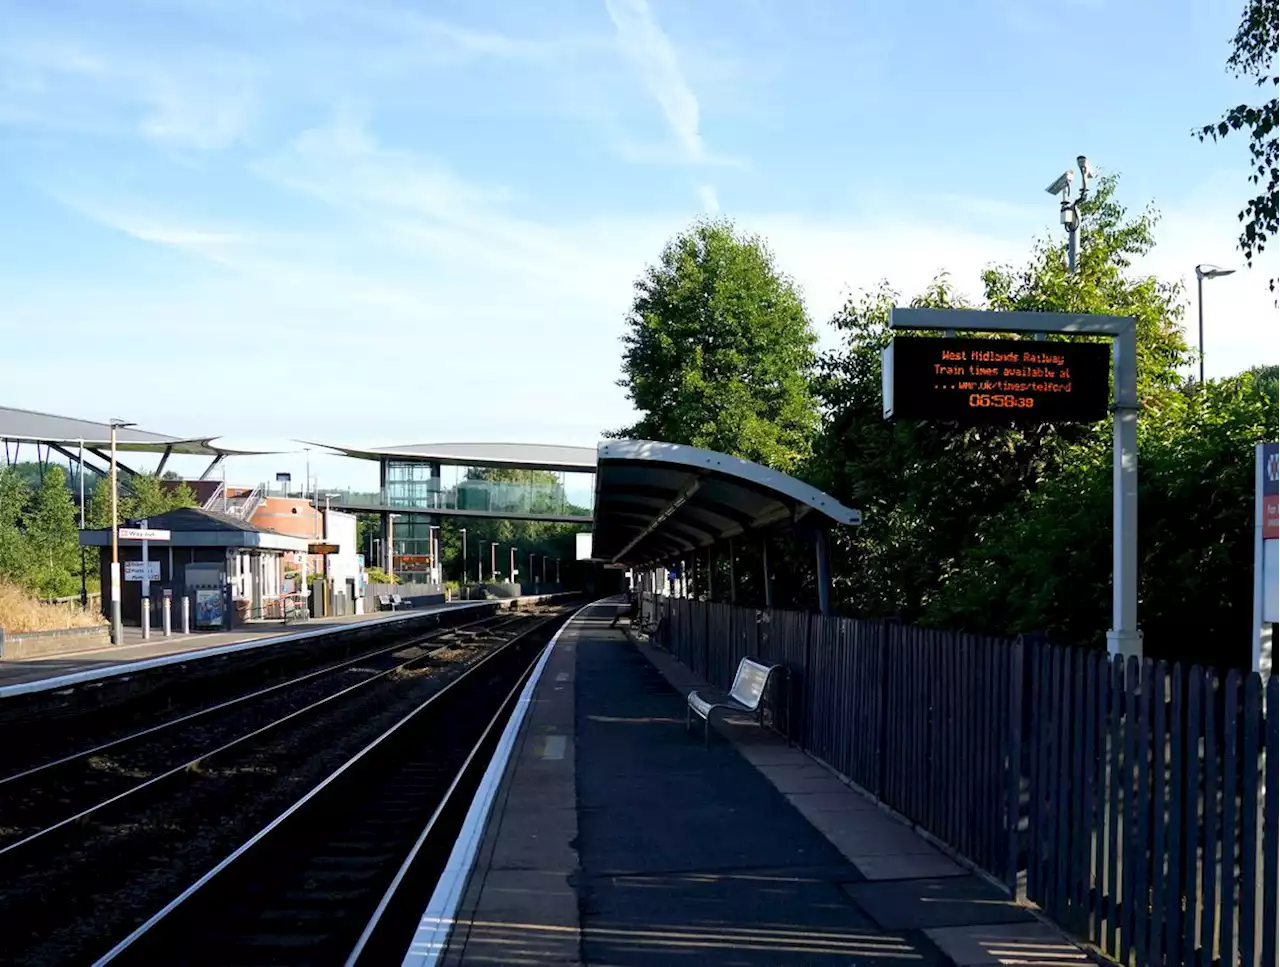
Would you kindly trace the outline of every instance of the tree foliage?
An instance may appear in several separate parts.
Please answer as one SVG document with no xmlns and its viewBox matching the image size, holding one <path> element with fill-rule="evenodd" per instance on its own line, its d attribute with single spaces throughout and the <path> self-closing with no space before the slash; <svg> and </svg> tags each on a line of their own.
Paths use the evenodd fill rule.
<svg viewBox="0 0 1280 967">
<path fill-rule="evenodd" d="M 140 473 L 134 476 L 118 478 L 117 495 L 117 522 L 155 517 L 170 510 L 198 505 L 194 493 L 185 482 L 165 487 L 167 479 L 153 475 Z M 86 523 L 89 528 L 102 528 L 111 526 L 111 490 L 109 484 L 104 482 L 95 487 L 86 512 Z"/>
<path fill-rule="evenodd" d="M 1280 103 L 1275 95 L 1268 101 L 1257 105 L 1241 104 L 1228 110 L 1217 123 L 1206 125 L 1194 132 L 1201 139 L 1221 140 L 1234 131 L 1248 131 L 1251 160 L 1250 182 L 1259 190 L 1238 215 L 1243 227 L 1237 243 L 1251 266 L 1256 255 L 1262 252 L 1267 241 L 1276 235 L 1278 227 L 1277 205 L 1280 176 L 1278 137 L 1280 130 Z M 1260 88 L 1280 86 L 1280 75 L 1276 71 L 1277 44 L 1280 37 L 1280 0 L 1247 0 L 1227 64 L 1234 76 L 1251 78 Z M 1274 291 L 1276 281 L 1273 276 L 1271 286 Z"/>
<path fill-rule="evenodd" d="M 842 344 L 819 359 L 813 384 L 821 404 L 822 426 L 797 473 L 864 514 L 861 528 L 837 530 L 832 555 L 835 597 L 840 610 L 866 617 L 892 617 L 928 626 L 993 633 L 1045 632 L 1059 639 L 1101 647 L 1111 620 L 1112 423 L 979 426 L 883 419 L 880 352 L 889 342 L 888 311 L 903 298 L 885 284 L 850 299 L 832 320 Z M 1203 385 L 1188 383 L 1181 374 L 1192 361 L 1183 333 L 1184 294 L 1180 286 L 1134 270 L 1135 262 L 1153 248 L 1158 218 L 1151 209 L 1133 215 L 1119 202 L 1115 177 L 1104 177 L 1083 207 L 1078 272 L 1068 273 L 1064 244 L 1043 239 L 1021 265 L 991 267 L 983 274 L 981 307 L 1002 311 L 1049 311 L 1133 316 L 1137 324 L 1139 398 L 1140 618 L 1150 655 L 1239 666 L 1249 621 L 1252 445 L 1276 436 L 1277 369 L 1269 366 Z M 638 300 L 644 343 L 633 337 L 628 372 L 655 382 L 633 389 L 635 399 L 678 399 L 688 360 L 711 339 L 698 334 L 704 316 L 688 309 L 659 314 Z M 813 607 L 813 550 L 795 538 L 773 545 L 774 600 L 782 606 Z M 656 439 L 694 442 L 679 408 L 655 408 L 641 425 Z M 908 304 L 936 308 L 967 307 L 944 273 Z M 758 548 L 739 541 L 738 573 L 752 575 L 760 566 Z M 748 578 L 738 590 L 759 601 L 759 590 Z M 673 242 L 666 262 L 685 250 Z"/>
<path fill-rule="evenodd" d="M 24 529 L 28 550 L 26 583 L 41 597 L 55 597 L 73 594 L 79 587 L 79 549 L 77 511 L 66 483 L 66 475 L 59 466 L 47 468 L 42 484 L 31 502 Z"/>
<path fill-rule="evenodd" d="M 1041 491 L 1048 482 L 1073 475 L 1086 454 L 1109 453 L 1109 425 L 1045 424 L 1019 428 L 883 420 L 880 353 L 889 340 L 888 313 L 900 297 L 885 285 L 877 290 L 847 303 L 833 321 L 845 344 L 822 359 L 820 387 L 826 419 L 807 473 L 815 483 L 865 514 L 862 528 L 842 534 L 836 542 L 836 595 L 855 613 L 986 631 L 1034 630 L 1050 622 L 1047 613 L 1022 611 L 1002 591 L 995 576 L 1022 568 L 1022 561 L 993 559 L 994 541 L 1016 521 L 1026 496 Z M 1000 310 L 1080 312 L 1135 316 L 1138 328 L 1140 396 L 1149 401 L 1172 391 L 1182 382 L 1177 369 L 1190 359 L 1180 327 L 1179 289 L 1145 276 L 1133 277 L 1127 269 L 1154 245 L 1155 212 L 1131 217 L 1117 200 L 1115 178 L 1100 179 L 1094 197 L 1082 206 L 1081 249 L 1076 276 L 1068 275 L 1064 245 L 1042 241 L 1024 266 L 990 268 L 983 275 L 985 307 Z M 945 274 L 910 304 L 939 308 L 963 308 Z M 975 608 L 969 591 L 980 584 L 986 611 Z M 976 566 L 983 581 L 970 580 Z"/>
<path fill-rule="evenodd" d="M 778 271 L 764 242 L 755 236 L 740 237 L 728 221 L 699 222 L 667 244 L 657 265 L 650 265 L 637 284 L 625 336 L 622 385 L 642 417 L 635 425 L 615 432 L 611 436 L 662 440 L 722 451 L 783 470 L 797 467 L 807 456 L 818 418 L 810 381 L 816 339 L 795 286 Z"/>
<path fill-rule="evenodd" d="M 81 554 L 79 546 L 79 512 L 65 471 L 53 464 L 33 473 L 29 464 L 0 469 L 0 577 L 39 597 L 63 597 L 78 593 L 81 580 Z M 187 485 L 164 487 L 155 476 L 141 475 L 121 482 L 118 521 L 153 516 L 174 508 L 195 505 L 194 495 Z M 86 525 L 91 528 L 110 527 L 110 486 L 94 485 L 86 509 Z M 96 577 L 98 570 L 97 554 L 85 557 L 86 577 Z"/>
</svg>

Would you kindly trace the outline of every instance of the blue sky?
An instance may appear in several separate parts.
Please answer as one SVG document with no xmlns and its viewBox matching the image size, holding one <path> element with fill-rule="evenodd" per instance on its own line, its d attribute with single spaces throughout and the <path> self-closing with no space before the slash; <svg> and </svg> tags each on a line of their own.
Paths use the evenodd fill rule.
<svg viewBox="0 0 1280 967">
<path fill-rule="evenodd" d="M 0 403 L 96 419 L 119 415 L 161 433 L 223 434 L 231 445 L 296 449 L 295 438 L 370 445 L 459 440 L 518 440 L 587 444 L 632 416 L 618 379 L 619 341 L 633 281 L 669 237 L 702 213 L 718 212 L 765 236 L 821 329 L 846 293 L 888 280 L 909 297 L 943 268 L 971 293 L 985 264 L 1023 259 L 1037 235 L 1061 232 L 1046 186 L 1084 152 L 1103 170 L 1120 172 L 1122 199 L 1134 210 L 1153 202 L 1164 214 L 1146 270 L 1193 285 L 1196 262 L 1238 265 L 1236 215 L 1247 193 L 1245 140 L 1203 146 L 1188 133 L 1256 92 L 1224 71 L 1242 0 L 935 0 L 919 3 L 818 0 L 527 0 L 395 3 L 385 0 L 0 0 Z M 1206 285 L 1208 371 L 1217 376 L 1278 358 L 1267 264 Z M 370 470 L 342 459 L 312 459 L 327 484 L 368 483 Z M 231 465 L 248 482 L 303 466 L 297 453 Z"/>
</svg>

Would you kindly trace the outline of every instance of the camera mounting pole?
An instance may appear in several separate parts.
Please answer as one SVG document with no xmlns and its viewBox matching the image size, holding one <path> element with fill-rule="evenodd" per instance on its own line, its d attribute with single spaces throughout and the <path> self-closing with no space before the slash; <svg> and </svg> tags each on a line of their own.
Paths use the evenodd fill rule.
<svg viewBox="0 0 1280 967">
<path fill-rule="evenodd" d="M 1087 198 L 1089 179 L 1095 173 L 1086 156 L 1080 155 L 1077 159 L 1077 165 L 1081 175 L 1081 184 L 1078 196 L 1073 200 L 1071 196 L 1071 188 L 1076 172 L 1069 169 L 1045 190 L 1052 195 L 1061 194 L 1060 209 L 1061 222 L 1068 234 L 1068 272 L 1073 275 L 1077 272 L 1080 218 L 1079 205 Z"/>
</svg>

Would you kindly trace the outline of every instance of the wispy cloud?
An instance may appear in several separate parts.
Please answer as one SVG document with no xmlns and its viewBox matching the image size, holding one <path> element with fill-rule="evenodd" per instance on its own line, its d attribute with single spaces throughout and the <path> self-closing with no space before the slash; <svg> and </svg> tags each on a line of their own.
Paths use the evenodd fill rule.
<svg viewBox="0 0 1280 967">
<path fill-rule="evenodd" d="M 605 0 L 606 7 L 615 26 L 620 47 L 636 67 L 650 93 L 658 103 L 679 146 L 688 160 L 696 162 L 704 160 L 707 154 L 700 132 L 700 112 L 698 100 L 686 80 L 673 44 L 657 23 L 646 0 Z"/>
<path fill-rule="evenodd" d="M 17 32 L 0 42 L 0 57 L 6 68 L 0 84 L 0 122 L 51 129 L 138 135 L 165 146 L 201 149 L 225 148 L 239 142 L 250 129 L 257 106 L 251 68 L 241 57 L 197 56 L 180 63 L 167 63 L 164 56 L 145 56 L 128 48 L 101 49 L 86 43 Z"/>
<path fill-rule="evenodd" d="M 698 191 L 699 198 L 703 210 L 709 213 L 716 213 L 720 209 L 717 193 L 714 186 L 704 184 L 699 186 Z"/>
</svg>

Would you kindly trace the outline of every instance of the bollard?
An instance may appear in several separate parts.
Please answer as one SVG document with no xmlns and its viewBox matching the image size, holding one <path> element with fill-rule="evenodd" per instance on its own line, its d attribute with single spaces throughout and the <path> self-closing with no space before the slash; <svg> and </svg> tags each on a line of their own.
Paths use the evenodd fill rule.
<svg viewBox="0 0 1280 967">
<path fill-rule="evenodd" d="M 163 599 L 162 610 L 163 634 L 166 638 L 171 636 L 172 631 L 171 622 L 171 598 L 167 596 Z"/>
<path fill-rule="evenodd" d="M 184 635 L 190 635 L 190 599 L 185 594 L 182 599 L 182 626 Z"/>
<path fill-rule="evenodd" d="M 149 598 L 144 597 L 141 600 L 142 637 L 144 641 L 150 639 L 150 621 L 151 615 Z"/>
</svg>

